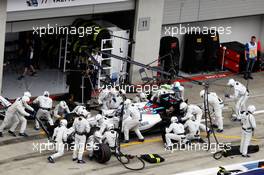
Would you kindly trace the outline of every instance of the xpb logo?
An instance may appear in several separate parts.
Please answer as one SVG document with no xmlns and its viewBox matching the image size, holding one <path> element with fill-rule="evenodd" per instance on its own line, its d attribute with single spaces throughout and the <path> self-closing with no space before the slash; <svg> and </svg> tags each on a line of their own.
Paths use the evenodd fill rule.
<svg viewBox="0 0 264 175">
<path fill-rule="evenodd" d="M 33 7 L 31 6 L 36 7 L 38 6 L 38 0 L 27 0 L 26 2 L 29 7 Z M 48 1 L 46 0 L 41 0 L 44 1 Z"/>
</svg>

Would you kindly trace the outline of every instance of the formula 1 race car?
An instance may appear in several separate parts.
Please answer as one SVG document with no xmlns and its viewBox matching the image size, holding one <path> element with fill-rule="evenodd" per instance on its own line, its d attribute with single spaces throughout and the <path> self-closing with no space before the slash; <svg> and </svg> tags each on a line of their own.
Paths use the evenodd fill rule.
<svg viewBox="0 0 264 175">
<path fill-rule="evenodd" d="M 11 102 L 9 102 L 9 100 L 1 96 L 0 97 L 0 106 L 1 104 L 0 113 L 0 118 L 3 119 L 5 115 L 5 112 L 10 105 L 11 107 Z"/>
<path fill-rule="evenodd" d="M 135 106 L 137 106 L 141 114 L 140 119 L 140 125 L 139 129 L 142 131 L 146 131 L 150 130 L 160 123 L 162 119 L 159 113 L 159 111 L 163 110 L 164 108 L 150 102 L 143 102 L 139 103 L 134 103 Z M 122 109 L 112 109 L 110 110 L 103 110 L 102 113 L 106 121 L 114 123 L 117 129 L 119 123 L 120 111 Z"/>
<path fill-rule="evenodd" d="M 251 162 L 248 162 L 240 164 L 232 165 L 228 167 L 231 169 L 227 170 L 227 169 L 223 167 L 219 167 L 219 172 L 218 170 L 217 175 L 260 175 L 264 174 L 263 164 L 264 162 L 262 161 L 255 161 Z"/>
</svg>

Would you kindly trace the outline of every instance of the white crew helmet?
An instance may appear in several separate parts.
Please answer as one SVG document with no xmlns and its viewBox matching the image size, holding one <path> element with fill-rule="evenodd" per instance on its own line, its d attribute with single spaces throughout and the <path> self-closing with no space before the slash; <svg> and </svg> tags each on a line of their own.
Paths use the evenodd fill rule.
<svg viewBox="0 0 264 175">
<path fill-rule="evenodd" d="M 66 109 L 67 107 L 67 105 L 65 101 L 60 101 L 59 105 L 62 109 Z"/>
<path fill-rule="evenodd" d="M 28 103 L 30 100 L 31 99 L 27 96 L 23 96 L 21 100 L 22 100 L 23 103 Z"/>
<path fill-rule="evenodd" d="M 253 105 L 249 105 L 247 109 L 249 113 L 254 114 L 255 110 L 256 112 L 256 107 Z"/>
<path fill-rule="evenodd" d="M 182 102 L 180 105 L 180 110 L 186 110 L 188 106 L 186 102 Z"/>
<path fill-rule="evenodd" d="M 171 118 L 171 123 L 175 123 L 178 122 L 178 118 L 174 116 L 172 117 Z"/>
<path fill-rule="evenodd" d="M 61 126 L 65 126 L 66 128 L 67 124 L 67 120 L 66 119 L 62 119 L 61 121 L 60 119 L 60 124 Z"/>
<path fill-rule="evenodd" d="M 24 95 L 22 96 L 26 96 L 30 98 L 31 98 L 31 93 L 28 91 L 24 92 Z"/>
<path fill-rule="evenodd" d="M 192 115 L 190 119 L 193 121 L 196 121 L 196 119 L 195 115 Z"/>
<path fill-rule="evenodd" d="M 101 139 L 103 137 L 100 131 L 95 131 L 94 133 L 94 137 L 99 138 L 97 139 Z"/>
<path fill-rule="evenodd" d="M 114 124 L 113 123 L 109 123 L 107 126 L 108 131 L 109 130 L 113 130 L 114 128 Z"/>
<path fill-rule="evenodd" d="M 96 121 L 99 121 L 103 119 L 103 116 L 101 114 L 97 114 L 95 117 Z"/>
<path fill-rule="evenodd" d="M 89 113 L 86 109 L 83 109 L 80 113 L 80 115 L 84 117 L 85 118 L 86 118 L 90 115 L 90 111 Z"/>
<path fill-rule="evenodd" d="M 124 103 L 125 108 L 126 108 L 132 103 L 130 99 L 126 99 Z"/>
<path fill-rule="evenodd" d="M 143 92 L 142 91 L 139 95 L 140 98 L 142 99 L 146 99 L 146 94 Z"/>
<path fill-rule="evenodd" d="M 82 115 L 82 111 L 87 109 L 83 106 L 77 106 L 75 110 L 75 113 L 78 115 Z"/>
<path fill-rule="evenodd" d="M 234 79 L 229 79 L 228 83 L 226 84 L 229 86 L 234 86 L 236 82 Z"/>
<path fill-rule="evenodd" d="M 176 87 L 180 87 L 181 86 L 180 82 L 176 81 L 177 82 L 174 82 L 173 86 Z"/>
<path fill-rule="evenodd" d="M 49 95 L 50 95 L 48 91 L 44 91 L 43 96 L 49 97 Z"/>
<path fill-rule="evenodd" d="M 201 90 L 200 93 L 200 97 L 204 97 L 205 91 L 206 90 Z"/>
<path fill-rule="evenodd" d="M 114 95 L 118 95 L 119 92 L 114 88 L 111 88 L 110 91 L 111 94 Z"/>
</svg>

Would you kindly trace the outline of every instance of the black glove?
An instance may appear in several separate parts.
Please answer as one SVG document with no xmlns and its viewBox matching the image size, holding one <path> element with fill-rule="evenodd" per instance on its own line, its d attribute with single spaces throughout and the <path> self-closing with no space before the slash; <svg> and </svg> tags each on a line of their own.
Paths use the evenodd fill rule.
<svg viewBox="0 0 264 175">
<path fill-rule="evenodd" d="M 227 98 L 230 98 L 230 95 L 229 94 L 225 94 L 226 99 Z"/>
<path fill-rule="evenodd" d="M 52 143 L 56 143 L 57 142 L 53 139 L 51 138 L 48 140 Z"/>
<path fill-rule="evenodd" d="M 243 114 L 247 111 L 240 111 L 240 114 Z"/>
</svg>

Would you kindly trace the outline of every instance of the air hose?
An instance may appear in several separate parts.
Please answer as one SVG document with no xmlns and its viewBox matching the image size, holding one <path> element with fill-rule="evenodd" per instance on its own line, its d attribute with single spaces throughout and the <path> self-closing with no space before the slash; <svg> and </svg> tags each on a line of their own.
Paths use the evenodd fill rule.
<svg viewBox="0 0 264 175">
<path fill-rule="evenodd" d="M 139 170 L 143 170 L 145 168 L 145 164 L 144 160 L 136 155 L 123 154 L 122 152 L 119 152 L 119 154 L 115 154 L 115 156 L 120 163 L 127 169 L 135 171 Z M 132 168 L 126 165 L 130 163 L 130 159 L 131 160 L 135 158 L 137 158 L 142 164 L 142 166 L 138 168 Z M 126 160 L 127 161 L 122 160 L 123 156 Z"/>
<path fill-rule="evenodd" d="M 120 149 L 121 149 L 120 142 L 121 141 L 117 141 L 118 140 L 120 140 L 121 132 L 122 125 L 123 121 L 124 107 L 125 97 L 123 97 L 123 101 L 121 105 L 122 105 L 120 115 L 119 125 L 117 135 L 118 133 L 117 138 L 119 139 L 116 139 L 116 149 L 115 154 L 114 154 L 117 159 L 126 169 L 135 171 L 139 170 L 143 170 L 145 168 L 145 164 L 144 160 L 136 155 L 123 154 Z M 132 168 L 128 166 L 127 165 L 131 162 L 129 161 L 135 158 L 137 158 L 142 164 L 143 165 L 139 168 Z M 125 161 L 121 159 L 124 158 L 125 158 Z"/>
</svg>

